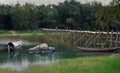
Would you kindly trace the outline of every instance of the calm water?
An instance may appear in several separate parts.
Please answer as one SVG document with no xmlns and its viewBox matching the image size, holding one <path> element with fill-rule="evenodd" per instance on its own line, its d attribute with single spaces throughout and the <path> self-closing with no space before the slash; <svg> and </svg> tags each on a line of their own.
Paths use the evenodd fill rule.
<svg viewBox="0 0 120 73">
<path fill-rule="evenodd" d="M 11 38 L 11 37 L 9 38 L 1 38 L 0 41 L 0 68 L 8 68 L 12 70 L 21 70 L 26 68 L 30 65 L 32 64 L 34 65 L 38 65 L 38 64 L 42 65 L 47 64 L 51 64 L 56 62 L 62 59 L 70 58 L 81 57 L 85 56 L 96 55 L 96 53 L 84 53 L 78 50 L 77 47 L 73 46 L 62 45 L 58 43 L 50 43 L 49 41 L 48 45 L 51 46 L 55 47 L 56 51 L 55 53 L 51 54 L 29 54 L 27 51 L 28 49 L 37 45 L 41 43 L 43 43 L 46 41 L 42 41 L 37 38 L 31 37 L 32 38 L 30 39 L 16 38 Z M 19 41 L 17 40 L 22 40 L 24 42 L 23 45 L 22 49 L 18 51 L 9 53 L 8 54 L 7 50 L 5 50 L 7 46 L 7 43 L 10 41 Z M 101 55 L 101 53 L 97 53 L 97 55 Z M 102 53 L 102 55 L 105 54 L 109 54 L 107 53 Z M 35 40 L 30 40 L 33 39 Z"/>
<path fill-rule="evenodd" d="M 14 70 L 21 70 L 26 68 L 30 65 L 32 64 L 35 65 L 41 64 L 41 65 L 54 63 L 62 59 L 67 58 L 72 58 L 77 57 L 78 54 L 76 54 L 77 50 L 76 51 L 77 47 L 75 50 L 75 47 L 61 45 L 57 43 L 52 43 L 54 44 L 48 43 L 49 46 L 51 46 L 55 47 L 56 51 L 55 53 L 51 54 L 29 54 L 27 51 L 28 49 L 37 45 L 41 43 L 45 43 L 44 42 L 40 42 L 35 40 L 34 41 L 28 40 L 30 39 L 14 38 L 1 38 L 0 41 L 0 68 L 8 68 Z M 23 43 L 23 48 L 22 46 L 21 50 L 9 53 L 9 52 L 6 51 L 8 50 L 4 50 L 7 48 L 7 43 L 10 41 L 19 41 L 17 40 L 21 40 L 25 43 Z"/>
</svg>

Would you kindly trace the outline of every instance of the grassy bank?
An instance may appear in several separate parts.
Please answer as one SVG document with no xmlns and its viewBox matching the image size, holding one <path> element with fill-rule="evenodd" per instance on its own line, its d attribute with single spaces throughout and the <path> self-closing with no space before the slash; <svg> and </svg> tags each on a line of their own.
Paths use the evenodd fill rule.
<svg viewBox="0 0 120 73">
<path fill-rule="evenodd" d="M 0 37 L 4 37 L 15 36 L 26 36 L 37 35 L 35 34 L 40 35 L 42 34 L 42 31 L 38 29 L 35 30 L 31 30 L 23 31 L 12 31 L 4 30 L 0 30 Z"/>
<path fill-rule="evenodd" d="M 5 30 L 0 30 L 0 34 L 11 34 L 9 31 Z"/>
<path fill-rule="evenodd" d="M 17 34 L 34 34 L 41 33 L 41 30 L 37 29 L 38 30 L 33 30 L 21 31 L 16 31 Z"/>
<path fill-rule="evenodd" d="M 34 34 L 41 33 L 41 30 L 37 29 L 36 30 L 32 30 L 20 31 L 15 31 L 17 35 L 18 34 Z M 0 30 L 0 34 L 12 34 L 12 32 L 7 30 Z"/>
<path fill-rule="evenodd" d="M 60 61 L 59 62 L 54 64 L 41 66 L 42 65 L 36 65 L 34 66 L 35 65 L 28 66 L 30 67 L 26 69 L 21 71 L 13 71 L 6 69 L 0 69 L 0 73 L 120 73 L 120 54 L 114 54 L 116 55 L 104 56 L 96 57 L 82 58 L 68 59 Z"/>
</svg>

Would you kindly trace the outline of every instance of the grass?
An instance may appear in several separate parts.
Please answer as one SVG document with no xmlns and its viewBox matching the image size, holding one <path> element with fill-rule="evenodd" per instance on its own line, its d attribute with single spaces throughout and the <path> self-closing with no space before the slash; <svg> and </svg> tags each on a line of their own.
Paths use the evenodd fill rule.
<svg viewBox="0 0 120 73">
<path fill-rule="evenodd" d="M 20 71 L 13 71 L 6 69 L 0 69 L 0 73 L 120 73 L 120 54 L 112 54 L 114 55 L 106 56 L 90 57 L 81 58 L 69 59 L 62 60 L 54 64 L 44 65 L 43 66 L 39 65 L 32 65 L 27 68 L 27 69 Z"/>
<path fill-rule="evenodd" d="M 0 30 L 0 34 L 11 34 L 9 31 L 5 30 Z"/>
<path fill-rule="evenodd" d="M 18 34 L 35 34 L 40 33 L 42 32 L 38 29 L 34 30 L 28 30 L 22 31 L 24 30 L 18 31 L 15 32 Z M 0 30 L 0 34 L 12 34 L 10 31 L 6 30 Z"/>
<path fill-rule="evenodd" d="M 36 30 L 32 30 L 22 31 L 15 31 L 15 34 L 14 34 L 10 31 L 4 30 L 0 30 L 0 38 L 4 37 L 8 37 L 13 36 L 11 37 L 15 36 L 13 37 L 18 36 L 28 36 L 35 35 L 39 35 L 43 34 L 41 30 L 37 29 Z"/>
<path fill-rule="evenodd" d="M 38 28 L 37 30 L 32 30 L 22 31 L 18 31 L 15 33 L 20 34 L 34 34 L 41 33 L 41 32 Z"/>
</svg>

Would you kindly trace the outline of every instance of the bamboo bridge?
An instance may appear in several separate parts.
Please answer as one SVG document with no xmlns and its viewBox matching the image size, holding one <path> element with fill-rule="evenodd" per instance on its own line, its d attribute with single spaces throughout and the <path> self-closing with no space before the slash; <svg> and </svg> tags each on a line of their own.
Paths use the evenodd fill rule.
<svg viewBox="0 0 120 73">
<path fill-rule="evenodd" d="M 56 39 L 56 40 L 58 39 L 63 41 L 67 43 L 71 43 L 69 44 L 85 47 L 113 47 L 120 46 L 120 32 L 112 32 L 114 31 L 109 32 L 99 31 L 87 31 L 73 30 L 55 29 L 49 29 L 43 28 L 42 30 L 45 34 L 46 35 Z"/>
</svg>

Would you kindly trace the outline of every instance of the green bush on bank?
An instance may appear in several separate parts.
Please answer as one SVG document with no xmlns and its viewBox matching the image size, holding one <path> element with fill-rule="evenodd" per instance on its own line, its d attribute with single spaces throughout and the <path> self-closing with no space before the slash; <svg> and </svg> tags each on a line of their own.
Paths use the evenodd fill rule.
<svg viewBox="0 0 120 73">
<path fill-rule="evenodd" d="M 10 34 L 10 32 L 6 30 L 0 30 L 0 34 Z"/>
<path fill-rule="evenodd" d="M 41 33 L 41 30 L 37 29 L 35 30 L 26 30 L 22 31 L 24 30 L 20 31 L 15 31 L 17 35 L 18 34 L 34 34 Z M 0 30 L 0 34 L 2 35 L 3 34 L 12 34 L 12 32 L 7 30 Z"/>
<path fill-rule="evenodd" d="M 17 34 L 32 34 L 41 33 L 41 30 L 37 29 L 35 30 L 28 30 L 20 31 L 16 31 Z"/>
</svg>

